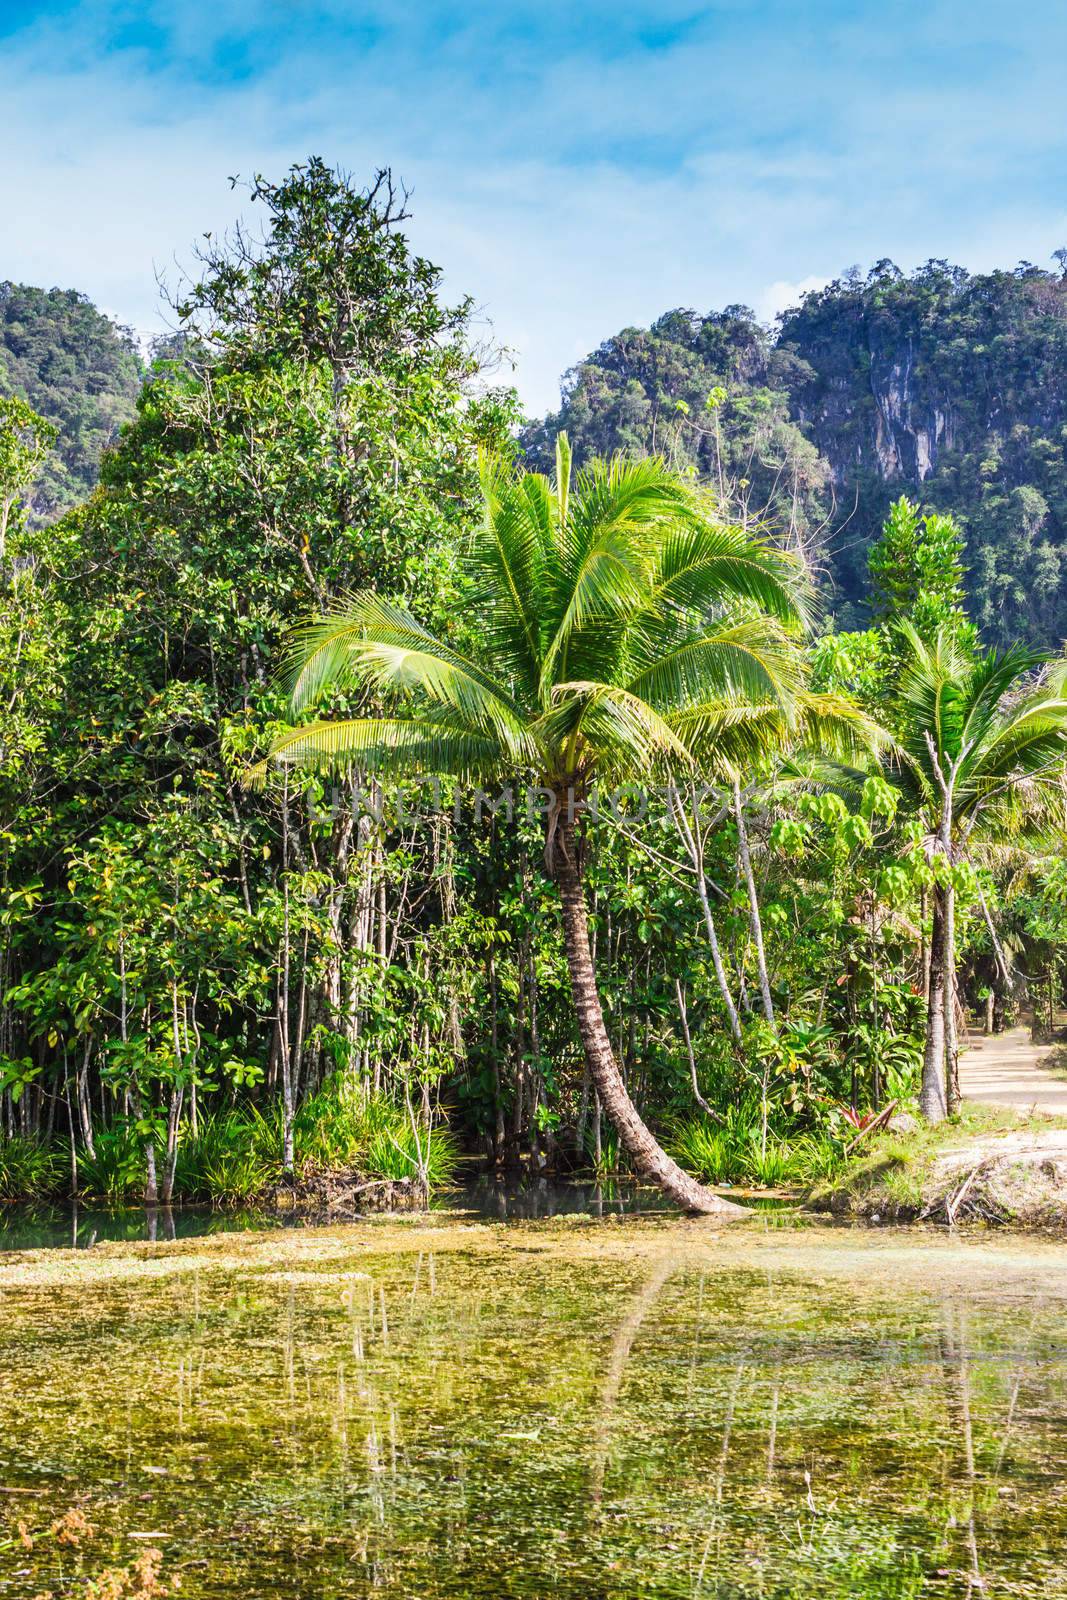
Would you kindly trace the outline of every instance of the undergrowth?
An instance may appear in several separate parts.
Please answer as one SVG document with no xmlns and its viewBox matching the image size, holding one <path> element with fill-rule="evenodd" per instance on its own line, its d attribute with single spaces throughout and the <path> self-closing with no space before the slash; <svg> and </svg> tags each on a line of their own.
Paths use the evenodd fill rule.
<svg viewBox="0 0 1067 1600">
<path fill-rule="evenodd" d="M 406 1108 L 385 1095 L 366 1095 L 357 1087 L 334 1081 L 302 1103 L 293 1122 L 295 1174 L 354 1171 L 370 1179 L 398 1180 L 414 1176 L 423 1157 L 431 1189 L 453 1182 L 460 1160 L 459 1142 L 444 1124 L 417 1133 Z M 282 1179 L 283 1114 L 279 1104 L 263 1112 L 250 1105 L 214 1109 L 201 1116 L 195 1133 L 187 1123 L 182 1129 L 175 1168 L 174 1199 L 230 1205 L 248 1201 L 270 1189 Z M 94 1128 L 93 1152 L 77 1147 L 77 1190 L 80 1195 L 114 1204 L 137 1202 L 145 1196 L 146 1172 L 143 1142 L 128 1122 Z M 70 1140 L 40 1141 L 15 1135 L 0 1142 L 0 1200 L 54 1198 L 73 1193 Z M 162 1172 L 163 1151 L 157 1149 L 157 1168 Z"/>
</svg>

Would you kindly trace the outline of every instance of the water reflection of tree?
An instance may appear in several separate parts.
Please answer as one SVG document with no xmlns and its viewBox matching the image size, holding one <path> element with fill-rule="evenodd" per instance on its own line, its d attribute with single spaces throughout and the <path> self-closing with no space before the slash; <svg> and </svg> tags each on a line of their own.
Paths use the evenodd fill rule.
<svg viewBox="0 0 1067 1600">
<path fill-rule="evenodd" d="M 957 1521 L 964 1531 L 969 1566 L 966 1594 L 970 1596 L 983 1591 L 985 1586 L 981 1571 L 976 1518 L 977 1477 L 971 1395 L 971 1365 L 966 1311 L 962 1308 L 946 1305 L 943 1312 L 939 1346 L 949 1414 L 956 1432 L 959 1461 L 957 1480 L 963 1491 L 962 1515 Z"/>
<path fill-rule="evenodd" d="M 648 1278 L 635 1295 L 627 1314 L 618 1327 L 611 1343 L 608 1362 L 600 1390 L 597 1420 L 594 1436 L 590 1477 L 590 1496 L 594 1507 L 599 1507 L 602 1499 L 608 1458 L 610 1453 L 614 1418 L 632 1347 L 642 1325 L 670 1276 L 675 1262 L 665 1254 L 654 1262 Z"/>
</svg>

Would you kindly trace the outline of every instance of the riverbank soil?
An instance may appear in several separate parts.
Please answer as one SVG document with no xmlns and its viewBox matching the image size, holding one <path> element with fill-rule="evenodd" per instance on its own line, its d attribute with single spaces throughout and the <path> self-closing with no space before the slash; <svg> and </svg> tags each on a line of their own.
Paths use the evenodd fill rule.
<svg viewBox="0 0 1067 1600">
<path fill-rule="evenodd" d="M 970 1033 L 959 1065 L 963 1103 L 959 1120 L 933 1129 L 878 1136 L 858 1150 L 854 1162 L 843 1174 L 816 1190 L 810 1200 L 817 1208 L 873 1220 L 932 1220 L 949 1224 L 977 1221 L 1067 1232 L 1067 1075 L 1059 1069 L 1064 1047 L 1034 1044 L 1028 1028 L 1016 1027 L 997 1037 Z"/>
</svg>

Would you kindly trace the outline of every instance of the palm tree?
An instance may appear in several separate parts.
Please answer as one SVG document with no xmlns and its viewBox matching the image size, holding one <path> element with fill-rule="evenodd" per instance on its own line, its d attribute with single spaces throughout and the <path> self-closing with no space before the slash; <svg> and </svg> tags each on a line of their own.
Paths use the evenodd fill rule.
<svg viewBox="0 0 1067 1600">
<path fill-rule="evenodd" d="M 757 730 L 772 704 L 782 716 L 801 687 L 801 659 L 793 636 L 803 616 L 797 569 L 764 541 L 714 520 L 708 504 L 657 460 L 595 462 L 572 478 L 569 444 L 564 434 L 558 439 L 555 478 L 511 470 L 497 461 L 483 464 L 484 517 L 467 553 L 472 633 L 481 645 L 475 658 L 434 637 L 408 612 L 372 593 L 361 594 L 299 635 L 288 674 L 294 711 L 315 702 L 327 685 L 401 699 L 403 715 L 311 723 L 278 737 L 267 758 L 277 763 L 368 764 L 379 774 L 441 773 L 481 783 L 523 773 L 550 796 L 546 821 L 546 864 L 559 889 L 570 981 L 583 1048 L 599 1098 L 637 1172 L 691 1212 L 741 1214 L 682 1171 L 653 1138 L 629 1096 L 605 1028 L 590 948 L 579 826 L 593 788 L 694 769 L 697 749 L 715 728 L 730 729 L 735 744 L 748 718 Z"/>
<path fill-rule="evenodd" d="M 1048 654 L 1021 646 L 974 655 L 961 646 L 950 628 L 941 628 L 931 642 L 925 642 L 909 623 L 899 625 L 906 656 L 899 690 L 902 727 L 899 743 L 890 757 L 890 776 L 900 789 L 909 813 L 923 822 L 928 854 L 935 868 L 929 992 L 920 1107 L 927 1121 L 940 1122 L 956 1104 L 955 937 L 955 894 L 951 873 L 981 845 L 996 842 L 1063 810 L 1061 782 L 1067 762 L 1067 703 L 1062 662 L 1035 681 L 1035 675 L 1051 663 Z"/>
</svg>

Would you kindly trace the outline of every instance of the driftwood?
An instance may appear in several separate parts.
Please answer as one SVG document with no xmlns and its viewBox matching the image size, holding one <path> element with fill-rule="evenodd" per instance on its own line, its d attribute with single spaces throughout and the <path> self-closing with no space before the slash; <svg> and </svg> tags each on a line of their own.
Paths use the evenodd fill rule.
<svg viewBox="0 0 1067 1600">
<path fill-rule="evenodd" d="M 367 1214 L 394 1211 L 415 1211 L 425 1209 L 428 1197 L 424 1185 L 414 1178 L 394 1179 L 367 1179 L 355 1172 L 322 1171 L 305 1173 L 293 1181 L 278 1185 L 269 1196 L 271 1208 L 277 1213 L 312 1221 L 333 1222 L 353 1219 Z"/>
</svg>

